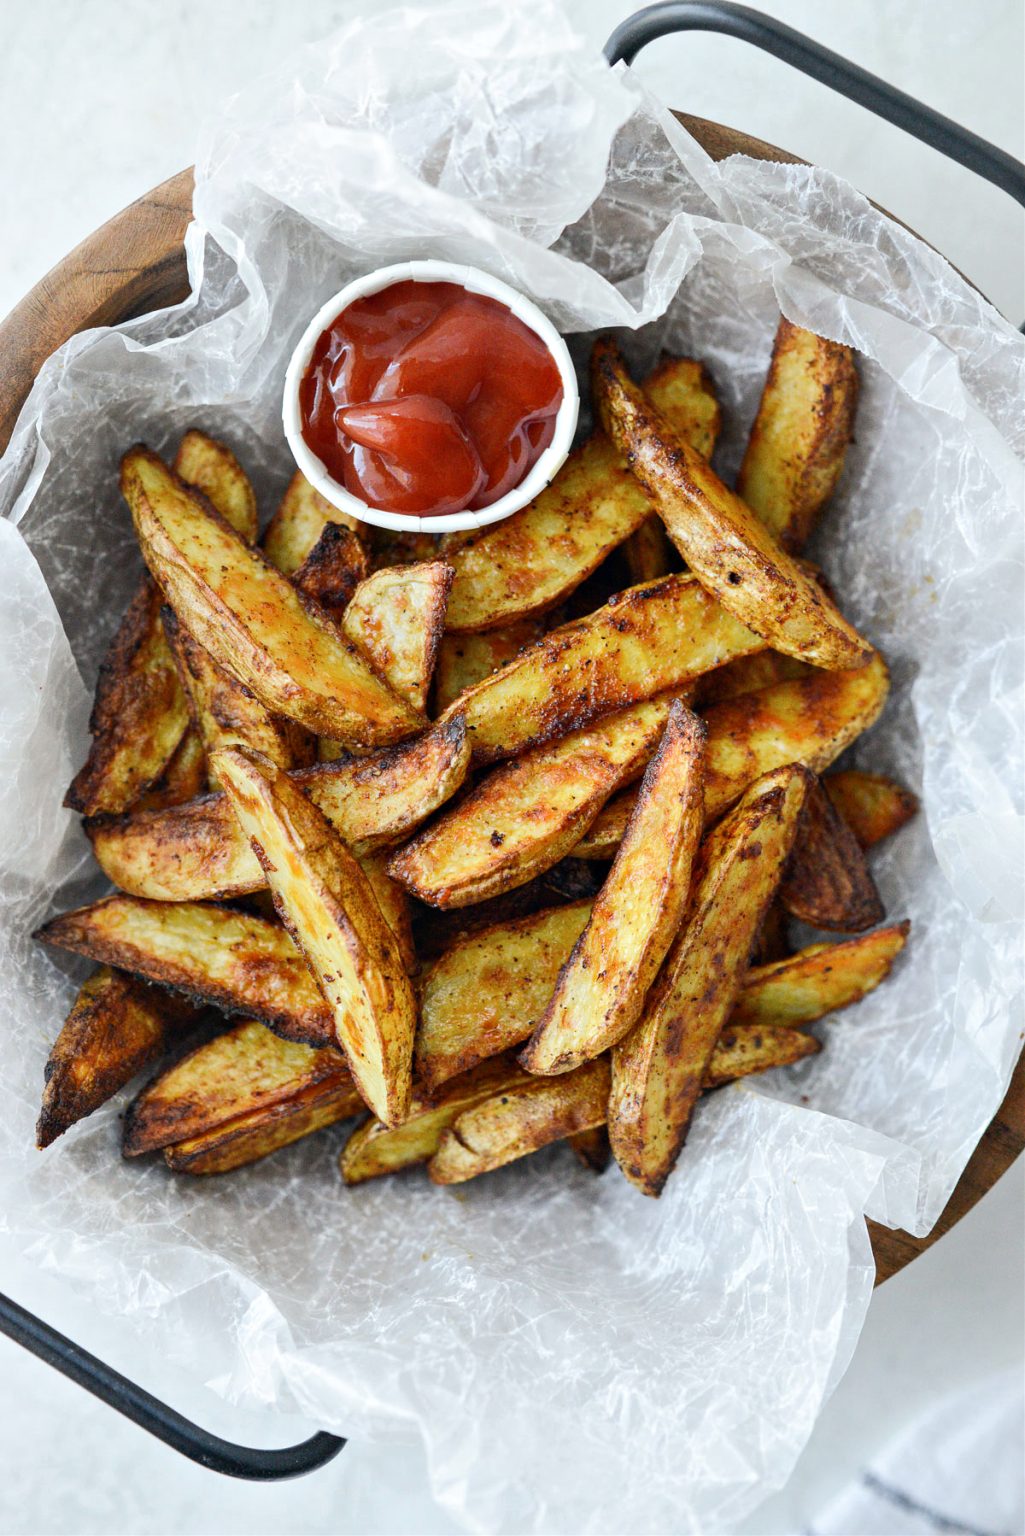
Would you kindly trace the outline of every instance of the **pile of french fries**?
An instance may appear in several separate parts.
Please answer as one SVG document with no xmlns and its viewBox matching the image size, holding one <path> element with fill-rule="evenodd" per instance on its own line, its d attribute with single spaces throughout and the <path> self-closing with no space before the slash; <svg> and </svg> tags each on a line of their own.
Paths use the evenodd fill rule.
<svg viewBox="0 0 1025 1536">
<path fill-rule="evenodd" d="M 37 937 L 96 962 L 50 1053 L 37 1140 L 46 1146 L 156 1060 L 162 1065 L 124 1117 L 124 1154 L 162 1153 L 169 1168 L 201 1175 L 236 1169 L 334 1123 L 362 1114 L 340 1156 L 348 1185 L 424 1162 L 436 1184 L 460 1183 L 563 1139 L 590 1169 L 614 1160 L 638 1190 L 657 1197 L 677 1162 L 700 1096 L 727 1082 L 799 1061 L 822 1048 L 807 1026 L 856 1002 L 886 978 L 909 925 L 887 926 L 865 853 L 916 812 L 906 789 L 865 771 L 825 771 L 879 715 L 888 691 L 886 664 L 839 610 L 823 577 L 800 553 L 837 481 L 853 426 L 858 380 L 849 350 L 783 322 L 735 491 L 709 467 L 721 417 L 709 376 L 694 360 L 667 358 L 639 388 L 610 340 L 594 346 L 593 393 L 599 426 L 537 500 L 508 520 L 469 536 L 387 535 L 354 523 L 296 476 L 260 540 L 255 495 L 228 447 L 190 430 L 171 468 L 143 446 L 126 453 L 120 479 L 148 569 L 100 668 L 88 760 L 67 792 L 115 894 L 46 922 Z M 847 937 L 791 951 L 792 919 Z"/>
</svg>

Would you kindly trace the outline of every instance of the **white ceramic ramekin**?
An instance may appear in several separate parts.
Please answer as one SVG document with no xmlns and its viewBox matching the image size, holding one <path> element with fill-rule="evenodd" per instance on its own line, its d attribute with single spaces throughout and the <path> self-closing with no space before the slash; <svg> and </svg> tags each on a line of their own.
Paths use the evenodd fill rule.
<svg viewBox="0 0 1025 1536">
<path fill-rule="evenodd" d="M 471 530 L 501 521 L 528 503 L 553 479 L 568 455 L 576 429 L 580 398 L 575 371 L 563 338 L 533 302 L 503 282 L 474 267 L 436 260 L 415 260 L 377 269 L 345 286 L 322 306 L 309 324 L 292 355 L 286 371 L 282 415 L 285 435 L 298 468 L 320 493 L 335 506 L 365 522 L 391 530 L 442 532 Z M 339 484 L 305 442 L 301 430 L 298 392 L 314 349 L 322 333 L 349 304 L 399 282 L 448 282 L 497 300 L 540 337 L 558 365 L 563 388 L 563 400 L 556 418 L 554 437 L 519 486 L 482 510 L 424 517 L 385 511 L 372 507 Z"/>
</svg>

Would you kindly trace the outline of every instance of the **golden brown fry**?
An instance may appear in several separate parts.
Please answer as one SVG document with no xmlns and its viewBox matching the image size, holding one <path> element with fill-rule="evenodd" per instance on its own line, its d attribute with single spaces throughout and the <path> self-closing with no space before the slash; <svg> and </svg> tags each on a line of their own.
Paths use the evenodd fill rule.
<svg viewBox="0 0 1025 1536">
<path fill-rule="evenodd" d="M 442 1132 L 467 1109 L 497 1094 L 527 1084 L 531 1079 L 513 1062 L 505 1057 L 484 1062 L 476 1069 L 449 1083 L 432 1097 L 414 1093 L 408 1119 L 392 1129 L 371 1118 L 353 1131 L 340 1155 L 340 1170 L 347 1185 L 354 1185 L 426 1161 L 436 1151 Z"/>
<path fill-rule="evenodd" d="M 756 654 L 740 658 L 702 677 L 698 684 L 696 707 L 703 711 L 716 704 L 747 693 L 755 692 L 778 683 L 808 676 L 812 669 L 804 662 L 771 650 L 764 650 Z"/>
<path fill-rule="evenodd" d="M 705 1073 L 702 1089 L 706 1091 L 744 1077 L 790 1065 L 821 1050 L 821 1043 L 814 1037 L 799 1030 L 783 1027 L 764 1031 L 758 1026 L 733 1024 L 732 1019 L 720 1036 Z"/>
<path fill-rule="evenodd" d="M 748 973 L 730 1019 L 730 1026 L 748 1025 L 764 1028 L 805 1025 L 858 1001 L 885 980 L 897 955 L 904 948 L 911 925 L 907 921 L 842 942 L 817 944 L 775 962 L 753 968 Z"/>
<path fill-rule="evenodd" d="M 226 520 L 247 542 L 254 542 L 259 531 L 256 499 L 252 486 L 234 453 L 223 443 L 195 429 L 187 432 L 181 442 L 174 461 L 174 470 L 182 479 L 202 493 L 220 516 Z"/>
<path fill-rule="evenodd" d="M 360 1102 L 351 1084 L 330 1079 L 301 1090 L 293 1099 L 251 1112 L 212 1130 L 163 1149 L 165 1162 L 172 1171 L 197 1175 L 225 1173 L 257 1161 L 284 1147 L 351 1116 Z"/>
<path fill-rule="evenodd" d="M 702 760 L 704 728 L 697 718 L 677 703 L 671 707 L 661 742 L 646 771 L 633 814 L 609 876 L 594 903 L 588 923 L 559 974 L 555 989 L 519 1061 L 531 1073 L 552 1074 L 568 1071 L 596 1057 L 623 1038 L 637 1022 L 649 990 L 683 919 L 690 891 L 692 866 L 704 819 Z"/>
<path fill-rule="evenodd" d="M 830 799 L 863 848 L 868 848 L 897 831 L 918 812 L 918 801 L 914 794 L 888 778 L 856 770 L 843 770 L 828 775 L 823 781 L 823 786 Z"/>
<path fill-rule="evenodd" d="M 277 910 L 302 951 L 332 1012 L 337 1037 L 364 1100 L 383 1123 L 396 1124 L 404 1118 L 409 1106 L 416 1002 L 395 936 L 385 920 L 369 879 L 325 817 L 288 776 L 265 760 L 235 749 L 217 754 L 214 762 L 238 819 L 263 865 Z"/>
<path fill-rule="evenodd" d="M 461 632 L 492 629 L 545 612 L 598 568 L 607 555 L 641 526 L 653 509 L 605 437 L 598 432 L 569 458 L 557 477 L 526 509 L 447 550 L 455 571 L 446 627 Z M 719 407 L 707 375 L 701 365 L 687 359 L 666 359 L 645 386 L 680 434 L 700 452 L 710 454 L 719 428 Z"/>
<path fill-rule="evenodd" d="M 210 510 L 147 448 L 132 449 L 122 461 L 122 488 L 130 506 L 143 554 L 169 601 L 193 635 L 273 712 L 285 715 L 314 732 L 369 745 L 390 743 L 412 733 L 420 722 L 415 713 L 386 687 L 342 640 L 327 616 L 300 595 L 280 573 Z"/>
<path fill-rule="evenodd" d="M 566 1139 L 581 1165 L 590 1172 L 601 1175 L 611 1163 L 611 1151 L 606 1127 L 600 1126 L 572 1134 Z"/>
<path fill-rule="evenodd" d="M 124 973 L 102 965 L 82 986 L 48 1057 L 41 1111 L 37 1125 L 37 1146 L 43 1148 L 106 1102 L 145 1066 L 161 1054 L 170 1038 L 188 1028 L 199 1016 L 189 1004 Z"/>
<path fill-rule="evenodd" d="M 781 317 L 775 339 L 769 372 L 737 482 L 738 494 L 786 549 L 799 552 L 812 530 L 817 514 L 831 496 L 843 467 L 845 452 L 852 435 L 858 392 L 858 377 L 851 349 L 798 327 Z"/>
<path fill-rule="evenodd" d="M 345 636 L 352 641 L 391 689 L 421 715 L 425 712 L 439 644 L 444 629 L 446 605 L 452 581 L 452 568 L 442 560 L 380 569 L 358 587 L 343 615 L 342 626 Z"/>
<path fill-rule="evenodd" d="M 645 1193 L 657 1197 L 676 1162 L 716 1043 L 741 988 L 753 942 L 790 853 L 807 789 L 808 771 L 792 765 L 758 779 L 704 845 L 687 918 L 634 1030 L 614 1050 L 608 1122 L 612 1152 L 627 1178 Z"/>
<path fill-rule="evenodd" d="M 114 895 L 89 906 L 54 918 L 37 931 L 35 938 L 175 989 L 201 1001 L 255 1017 L 288 1038 L 319 1045 L 330 1043 L 332 1036 L 330 1013 L 286 930 L 260 918 L 231 909 L 194 903 L 167 904 Z"/>
<path fill-rule="evenodd" d="M 199 1046 L 157 1077 L 134 1101 L 125 1116 L 122 1151 L 126 1157 L 144 1154 L 204 1134 L 252 1112 L 292 1099 L 302 1090 L 327 1080 L 348 1090 L 353 1114 L 363 1106 L 341 1052 L 335 1047 L 314 1048 L 282 1039 L 256 1020 L 243 1022 Z"/>
<path fill-rule="evenodd" d="M 504 668 L 463 693 L 442 718 L 455 711 L 464 712 L 475 765 L 495 761 L 585 725 L 599 716 L 685 685 L 728 659 L 763 648 L 760 639 L 730 616 L 693 576 L 676 575 L 624 592 L 588 616 L 551 631 Z"/>
<path fill-rule="evenodd" d="M 207 771 L 206 756 L 201 737 L 195 727 L 190 724 L 159 778 L 129 807 L 132 813 L 148 810 L 160 810 L 184 803 L 202 794 L 207 786 Z"/>
<path fill-rule="evenodd" d="M 779 901 L 790 914 L 813 927 L 829 930 L 861 933 L 883 919 L 884 909 L 858 840 L 815 778 L 809 788 L 793 853 L 778 892 Z"/>
<path fill-rule="evenodd" d="M 341 623 L 346 609 L 359 585 L 369 574 L 369 561 L 364 545 L 356 533 L 342 524 L 328 523 L 314 546 L 292 578 L 296 588 L 317 603 L 336 625 Z"/>
<path fill-rule="evenodd" d="M 513 622 L 507 626 L 481 633 L 444 634 L 439 645 L 435 673 L 435 711 L 440 714 L 466 689 L 487 677 L 514 659 L 523 648 L 539 638 L 545 631 L 545 620 L 536 618 Z"/>
<path fill-rule="evenodd" d="M 383 917 L 395 938 L 406 970 L 411 976 L 417 972 L 418 964 L 414 943 L 409 899 L 403 887 L 387 873 L 387 854 L 376 853 L 362 855 L 358 861 L 373 890 Z"/>
<path fill-rule="evenodd" d="M 552 743 L 546 743 L 495 769 L 462 800 L 391 857 L 388 870 L 415 896 L 431 905 L 448 908 L 470 905 L 521 884 L 552 866 L 573 847 L 610 793 L 640 772 L 653 751 L 670 711 L 672 700 L 664 697 L 622 710 Z"/>
<path fill-rule="evenodd" d="M 623 552 L 633 585 L 667 576 L 679 564 L 674 559 L 674 550 L 660 518 L 656 514 L 647 518 L 625 542 Z"/>
<path fill-rule="evenodd" d="M 671 538 L 690 569 L 737 620 L 755 630 L 776 650 L 830 669 L 853 668 L 870 660 L 872 650 L 838 611 L 815 581 L 779 546 L 751 510 L 725 486 L 703 458 L 682 439 L 675 438 L 671 427 L 629 378 L 613 342 L 598 341 L 592 358 L 595 400 L 605 429 L 630 462 L 631 470 L 653 500 Z"/>
<path fill-rule="evenodd" d="M 95 856 L 110 880 L 133 895 L 168 901 L 194 900 L 242 895 L 265 886 L 265 877 L 224 796 L 214 794 L 168 810 L 85 824 Z M 297 771 L 296 781 L 358 855 L 401 841 L 462 785 L 469 765 L 469 748 L 461 717 L 454 715 L 413 741 L 358 760 Z"/>
<path fill-rule="evenodd" d="M 296 471 L 277 510 L 267 528 L 263 540 L 265 554 L 272 564 L 286 576 L 292 576 L 298 571 L 314 548 L 328 524 L 335 524 L 349 529 L 358 535 L 363 527 L 354 517 L 336 508 L 315 490 L 300 471 Z"/>
</svg>

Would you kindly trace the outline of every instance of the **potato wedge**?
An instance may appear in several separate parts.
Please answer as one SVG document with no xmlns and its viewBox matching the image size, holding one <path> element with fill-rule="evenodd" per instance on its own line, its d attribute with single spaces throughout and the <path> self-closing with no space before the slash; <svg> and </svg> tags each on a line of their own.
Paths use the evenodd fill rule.
<svg viewBox="0 0 1025 1536">
<path fill-rule="evenodd" d="M 121 972 L 102 965 L 82 986 L 47 1060 L 41 1110 L 36 1131 L 38 1148 L 45 1148 L 77 1122 L 94 1112 L 164 1050 L 169 1040 L 189 1028 L 199 1016 L 187 1002 Z"/>
<path fill-rule="evenodd" d="M 465 715 L 475 765 L 496 761 L 585 725 L 601 715 L 682 686 L 729 659 L 764 648 L 759 638 L 728 615 L 693 576 L 675 575 L 644 586 L 628 589 L 588 616 L 551 631 L 501 670 L 460 695 L 441 719 L 457 711 Z"/>
<path fill-rule="evenodd" d="M 130 894 L 165 901 L 195 900 L 242 895 L 266 886 L 265 876 L 223 795 L 213 795 L 164 811 L 85 823 L 94 854 L 109 879 Z M 297 771 L 296 781 L 358 855 L 401 841 L 456 792 L 465 779 L 469 763 L 469 747 L 461 717 L 456 714 L 409 743 L 357 760 Z"/>
<path fill-rule="evenodd" d="M 860 933 L 880 922 L 886 913 L 857 838 L 833 805 L 817 778 L 810 784 L 792 857 L 779 887 L 778 900 L 791 915 L 813 927 L 836 931 Z"/>
<path fill-rule="evenodd" d="M 745 1025 L 734 1026 L 732 1020 L 721 1033 L 706 1070 L 702 1086 L 703 1092 L 749 1076 L 795 1063 L 822 1050 L 821 1043 L 814 1037 L 799 1030 L 782 1027 L 766 1031 L 757 1026 Z"/>
<path fill-rule="evenodd" d="M 861 1000 L 889 975 L 893 962 L 906 944 L 910 926 L 908 921 L 848 940 L 813 945 L 781 960 L 752 968 L 748 973 L 730 1019 L 730 1026 L 749 1025 L 765 1029 L 783 1026 L 803 1026 Z"/>
<path fill-rule="evenodd" d="M 298 593 L 274 567 L 211 511 L 148 449 L 131 449 L 122 462 L 122 488 L 130 507 L 144 557 L 170 602 L 195 638 L 270 709 L 318 733 L 369 745 L 393 743 L 416 730 L 420 718 L 388 689 L 340 637 L 328 617 Z"/>
<path fill-rule="evenodd" d="M 292 578 L 297 589 L 317 603 L 336 625 L 341 623 L 346 609 L 360 583 L 365 580 L 369 572 L 369 559 L 362 541 L 348 526 L 331 522 L 326 525 L 316 543 Z"/>
<path fill-rule="evenodd" d="M 402 565 L 422 563 L 445 557 L 443 536 L 422 531 L 391 530 L 375 526 L 366 530 L 371 540 L 371 563 L 374 570 Z"/>
<path fill-rule="evenodd" d="M 877 653 L 869 666 L 846 672 L 817 672 L 749 694 L 733 697 L 708 709 L 704 715 L 707 732 L 705 759 L 707 820 L 714 820 L 761 774 L 793 761 L 819 773 L 876 720 L 888 696 L 889 680 L 885 664 Z M 610 800 L 572 852 L 576 858 L 607 859 L 613 857 L 631 813 L 637 791 L 630 789 Z"/>
<path fill-rule="evenodd" d="M 859 382 L 851 349 L 801 328 L 781 317 L 775 338 L 769 372 L 738 477 L 737 492 L 784 548 L 799 552 L 812 531 L 817 514 L 831 496 L 842 471 L 847 444 L 852 437 Z"/>
<path fill-rule="evenodd" d="M 126 1157 L 144 1154 L 206 1133 L 251 1112 L 289 1100 L 309 1086 L 328 1080 L 348 1087 L 353 1114 L 363 1107 L 342 1053 L 335 1047 L 314 1048 L 282 1039 L 257 1021 L 245 1021 L 199 1046 L 153 1080 L 135 1099 L 125 1116 L 122 1149 Z"/>
<path fill-rule="evenodd" d="M 629 571 L 632 584 L 638 584 L 666 576 L 678 567 L 674 549 L 665 530 L 665 526 L 657 515 L 650 515 L 626 541 L 623 547 L 623 554 Z"/>
<path fill-rule="evenodd" d="M 703 711 L 718 703 L 786 681 L 808 676 L 812 669 L 804 662 L 771 650 L 764 650 L 756 654 L 740 658 L 702 677 L 697 687 L 696 707 Z"/>
<path fill-rule="evenodd" d="M 685 564 L 734 617 L 760 634 L 772 648 L 828 669 L 847 669 L 868 663 L 872 649 L 840 613 L 815 581 L 779 547 L 755 514 L 723 483 L 700 454 L 673 433 L 672 427 L 631 381 L 613 342 L 604 339 L 594 346 L 592 373 L 596 405 L 608 436 L 627 457 L 633 473 L 650 496 Z"/>
<path fill-rule="evenodd" d="M 651 505 L 605 437 L 598 432 L 569 458 L 554 481 L 526 508 L 447 551 L 455 572 L 446 625 L 453 632 L 486 630 L 545 612 L 576 587 L 652 513 Z M 701 453 L 710 453 L 719 427 L 719 407 L 702 365 L 687 359 L 666 359 L 646 386 L 679 433 Z"/>
<path fill-rule="evenodd" d="M 611 871 L 593 905 L 589 921 L 560 972 L 555 989 L 520 1059 L 527 1071 L 546 1075 L 569 1071 L 598 1056 L 622 1039 L 639 1019 L 648 992 L 683 919 L 689 897 L 693 862 L 700 839 L 704 816 L 702 760 L 705 731 L 699 719 L 677 703 L 671 707 L 661 742 L 645 773 L 633 813 Z"/>
<path fill-rule="evenodd" d="M 366 1121 L 352 1132 L 341 1154 L 340 1169 L 345 1183 L 350 1186 L 427 1161 L 437 1149 L 442 1133 L 467 1109 L 495 1095 L 526 1084 L 531 1080 L 513 1061 L 503 1057 L 487 1061 L 476 1069 L 449 1083 L 431 1098 L 414 1093 L 408 1118 L 400 1125 L 390 1128 L 373 1119 Z"/>
<path fill-rule="evenodd" d="M 438 1147 L 427 1166 L 432 1182 L 442 1185 L 460 1183 L 528 1155 L 557 1140 L 605 1124 L 610 1090 L 609 1058 L 603 1056 L 566 1075 L 542 1081 L 492 1097 L 460 1114 L 452 1127 L 442 1132 Z"/>
<path fill-rule="evenodd" d="M 233 452 L 223 443 L 193 428 L 181 440 L 173 465 L 175 471 L 182 479 L 202 493 L 218 513 L 249 543 L 255 541 L 258 531 L 258 517 L 256 500 L 252 485 Z"/>
<path fill-rule="evenodd" d="M 419 967 L 414 943 L 409 899 L 403 887 L 387 873 L 387 854 L 363 854 L 358 861 L 372 888 L 382 914 L 396 941 L 406 971 L 412 976 Z"/>
<path fill-rule="evenodd" d="M 343 633 L 356 646 L 393 691 L 422 716 L 426 708 L 439 643 L 444 629 L 446 604 L 452 581 L 452 568 L 444 561 L 439 560 L 381 569 L 359 585 L 342 618 Z"/>
<path fill-rule="evenodd" d="M 481 633 L 444 634 L 439 645 L 435 671 L 435 711 L 440 714 L 464 691 L 513 660 L 523 648 L 540 638 L 546 627 L 543 619 L 536 618 L 513 622 L 507 626 Z"/>
<path fill-rule="evenodd" d="M 263 548 L 268 559 L 284 576 L 292 576 L 301 568 L 329 524 L 346 527 L 359 536 L 362 526 L 354 517 L 336 508 L 314 489 L 300 471 L 296 471 L 277 510 L 269 523 L 263 538 Z"/>
<path fill-rule="evenodd" d="M 808 770 L 792 765 L 762 776 L 747 791 L 736 808 L 705 840 L 689 913 L 635 1029 L 614 1048 L 608 1122 L 612 1152 L 627 1178 L 645 1193 L 657 1197 L 677 1161 L 713 1050 L 741 989 L 752 944 L 778 884 L 794 840 L 807 791 Z"/>
<path fill-rule="evenodd" d="M 162 810 L 191 800 L 202 794 L 207 786 L 207 767 L 205 750 L 199 732 L 190 724 L 159 778 L 152 783 L 147 790 L 132 803 L 130 809 L 133 814 L 146 810 Z"/>
<path fill-rule="evenodd" d="M 286 930 L 255 916 L 226 908 L 188 902 L 169 904 L 116 895 L 48 921 L 34 936 L 40 940 L 181 991 L 192 998 L 259 1019 L 287 1038 L 317 1045 L 332 1043 L 331 1014 Z"/>
<path fill-rule="evenodd" d="M 914 794 L 888 778 L 856 770 L 840 770 L 823 778 L 823 786 L 830 799 L 863 848 L 869 848 L 897 831 L 918 813 L 918 801 Z"/>
<path fill-rule="evenodd" d="M 667 697 L 632 706 L 550 743 L 546 743 L 495 769 L 458 803 L 392 856 L 387 868 L 415 897 L 431 905 L 446 908 L 470 905 L 524 883 L 553 865 L 574 846 L 609 794 L 643 770 L 669 717 L 672 701 Z"/>
<path fill-rule="evenodd" d="M 196 1175 L 225 1173 L 257 1161 L 284 1147 L 352 1116 L 354 1100 L 360 1102 L 351 1085 L 329 1079 L 300 1090 L 294 1098 L 253 1111 L 200 1135 L 164 1148 L 164 1160 L 171 1171 Z"/>
<path fill-rule="evenodd" d="M 218 753 L 213 761 L 239 821 L 261 862 L 279 915 L 302 951 L 333 1016 L 337 1039 L 364 1100 L 383 1123 L 394 1124 L 405 1118 L 410 1100 L 412 1054 L 417 1012 L 416 1001 L 396 939 L 382 913 L 370 881 L 329 822 L 288 776 L 265 760 L 235 749 Z"/>
<path fill-rule="evenodd" d="M 571 1134 L 567 1139 L 568 1143 L 581 1165 L 587 1170 L 596 1174 L 602 1174 L 611 1162 L 611 1151 L 606 1127 L 602 1126 Z"/>
</svg>

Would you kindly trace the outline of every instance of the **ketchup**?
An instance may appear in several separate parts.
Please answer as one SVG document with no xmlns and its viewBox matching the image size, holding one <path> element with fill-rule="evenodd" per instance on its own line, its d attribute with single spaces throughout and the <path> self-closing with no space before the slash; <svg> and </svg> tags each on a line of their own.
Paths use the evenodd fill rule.
<svg viewBox="0 0 1025 1536">
<path fill-rule="evenodd" d="M 376 509 L 431 517 L 487 506 L 517 487 L 552 439 L 563 392 L 559 368 L 544 342 L 503 303 L 451 283 L 403 281 L 349 305 L 319 337 L 299 389 L 302 438 L 338 483 Z"/>
</svg>

